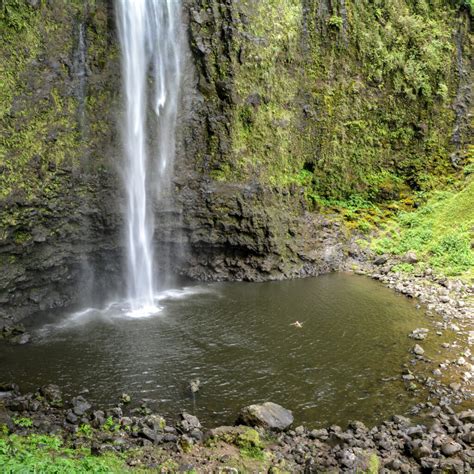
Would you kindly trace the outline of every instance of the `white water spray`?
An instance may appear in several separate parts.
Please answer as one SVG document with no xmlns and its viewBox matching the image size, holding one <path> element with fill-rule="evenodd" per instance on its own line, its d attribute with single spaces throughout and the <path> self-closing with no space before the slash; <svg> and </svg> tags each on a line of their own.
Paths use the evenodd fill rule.
<svg viewBox="0 0 474 474">
<path fill-rule="evenodd" d="M 180 15 L 181 6 L 179 0 L 118 0 L 117 5 L 117 18 L 122 54 L 122 68 L 125 109 L 123 124 L 123 140 L 125 156 L 124 181 L 127 193 L 127 244 L 128 264 L 127 273 L 128 295 L 132 313 L 138 316 L 153 314 L 159 310 L 155 298 L 155 276 L 153 245 L 153 200 L 158 203 L 170 181 L 171 166 L 175 152 L 175 132 L 181 74 L 181 41 L 182 37 Z"/>
</svg>

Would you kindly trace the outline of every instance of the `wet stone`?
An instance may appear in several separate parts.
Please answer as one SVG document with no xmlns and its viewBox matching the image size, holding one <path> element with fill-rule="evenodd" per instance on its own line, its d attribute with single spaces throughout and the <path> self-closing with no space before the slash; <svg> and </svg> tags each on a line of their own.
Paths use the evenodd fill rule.
<svg viewBox="0 0 474 474">
<path fill-rule="evenodd" d="M 66 418 L 67 421 L 73 424 L 76 424 L 78 421 L 78 417 L 74 412 L 69 410 L 67 413 Z"/>
<path fill-rule="evenodd" d="M 77 416 L 81 416 L 83 415 L 91 409 L 91 405 L 84 397 L 80 396 L 79 396 L 72 399 L 73 411 Z"/>
<path fill-rule="evenodd" d="M 58 385 L 50 384 L 45 386 L 44 386 L 40 389 L 40 393 L 45 399 L 48 402 L 52 405 L 57 405 L 61 403 L 62 401 L 62 393 Z"/>
<path fill-rule="evenodd" d="M 139 433 L 140 436 L 151 441 L 156 444 L 163 440 L 164 436 L 160 435 L 150 428 L 146 427 L 143 427 Z"/>
<path fill-rule="evenodd" d="M 243 408 L 239 415 L 239 421 L 243 424 L 250 426 L 259 426 L 266 429 L 275 430 L 284 430 L 292 424 L 294 419 L 291 411 L 288 410 L 277 404 L 271 402 L 267 402 L 261 405 L 251 405 Z"/>
<path fill-rule="evenodd" d="M 439 465 L 439 459 L 431 457 L 426 457 L 422 458 L 420 463 L 423 468 L 426 469 L 432 470 L 438 467 Z"/>
<path fill-rule="evenodd" d="M 329 434 L 327 429 L 314 429 L 316 430 L 312 430 L 309 434 L 309 436 L 311 439 L 315 439 L 324 440 L 328 439 Z"/>
<path fill-rule="evenodd" d="M 183 412 L 181 415 L 181 419 L 178 423 L 178 427 L 182 432 L 187 433 L 188 433 L 194 430 L 198 430 L 201 428 L 201 424 L 196 416 Z"/>
</svg>

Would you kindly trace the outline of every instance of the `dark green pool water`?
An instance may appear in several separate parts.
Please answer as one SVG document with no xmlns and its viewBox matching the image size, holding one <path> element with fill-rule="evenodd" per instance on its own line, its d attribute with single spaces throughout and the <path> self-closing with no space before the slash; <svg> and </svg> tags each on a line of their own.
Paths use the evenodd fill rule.
<svg viewBox="0 0 474 474">
<path fill-rule="evenodd" d="M 136 402 L 143 397 L 156 399 L 160 413 L 172 419 L 183 409 L 195 413 L 206 426 L 233 422 L 240 408 L 247 404 L 273 400 L 294 411 L 297 423 L 318 426 L 335 423 L 343 425 L 354 418 L 372 425 L 395 413 L 403 413 L 416 402 L 400 382 L 401 365 L 409 359 L 409 348 L 414 344 L 407 336 L 410 331 L 426 324 L 422 310 L 416 310 L 414 302 L 396 294 L 368 278 L 343 274 L 334 274 L 315 278 L 291 281 L 260 283 L 222 283 L 196 286 L 161 294 L 162 311 L 158 315 L 144 319 L 128 318 L 114 306 L 104 311 L 92 311 L 61 317 L 33 329 L 34 344 L 18 347 L 0 346 L 0 361 L 4 378 L 16 381 L 24 390 L 55 382 L 70 396 L 86 388 L 90 390 L 86 397 L 104 407 L 117 402 L 122 392 L 128 392 Z M 193 399 L 188 389 L 189 380 L 196 378 L 201 380 L 201 389 Z M 296 320 L 304 322 L 301 329 L 289 325 Z"/>
</svg>

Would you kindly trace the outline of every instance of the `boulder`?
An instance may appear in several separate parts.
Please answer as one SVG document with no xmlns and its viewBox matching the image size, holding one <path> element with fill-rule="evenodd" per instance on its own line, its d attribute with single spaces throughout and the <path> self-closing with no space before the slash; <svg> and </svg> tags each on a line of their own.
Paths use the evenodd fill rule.
<svg viewBox="0 0 474 474">
<path fill-rule="evenodd" d="M 423 340 L 427 337 L 429 330 L 425 328 L 417 328 L 410 333 L 409 337 L 416 340 Z"/>
<path fill-rule="evenodd" d="M 377 266 L 384 265 L 387 261 L 388 260 L 387 256 L 383 255 L 376 257 L 373 263 L 375 264 L 373 265 L 379 265 Z"/>
<path fill-rule="evenodd" d="M 424 350 L 420 345 L 416 344 L 413 348 L 412 351 L 414 354 L 419 355 L 423 355 L 425 351 Z"/>
<path fill-rule="evenodd" d="M 84 397 L 80 396 L 79 396 L 72 399 L 72 403 L 73 407 L 72 409 L 75 415 L 79 416 L 83 416 L 85 413 L 91 409 L 91 405 Z"/>
<path fill-rule="evenodd" d="M 194 430 L 198 430 L 201 428 L 201 424 L 196 416 L 183 412 L 181 415 L 181 419 L 178 423 L 178 428 L 184 433 L 189 433 L 193 431 Z"/>
<path fill-rule="evenodd" d="M 472 410 L 467 410 L 459 413 L 458 416 L 458 418 L 462 421 L 466 423 L 474 423 L 474 410 L 470 409 Z"/>
<path fill-rule="evenodd" d="M 48 384 L 48 385 L 41 387 L 40 391 L 41 395 L 45 398 L 45 400 L 53 406 L 60 406 L 62 403 L 62 394 L 61 390 L 58 385 L 52 384 Z"/>
<path fill-rule="evenodd" d="M 442 454 L 449 457 L 454 455 L 462 451 L 462 446 L 458 443 L 453 440 L 450 440 L 441 446 L 441 450 Z"/>
<path fill-rule="evenodd" d="M 294 419 L 292 412 L 273 402 L 266 402 L 260 405 L 256 404 L 247 406 L 242 409 L 239 415 L 238 422 L 250 426 L 257 426 L 266 429 L 281 431 L 286 429 L 293 423 Z"/>
<path fill-rule="evenodd" d="M 412 252 L 407 252 L 403 257 L 403 262 L 411 264 L 414 264 L 418 262 L 419 260 L 416 254 L 417 253 L 410 251 Z"/>
<path fill-rule="evenodd" d="M 158 444 L 164 440 L 164 436 L 158 433 L 152 429 L 146 426 L 145 426 L 138 432 L 139 436 L 153 442 L 153 443 Z"/>
</svg>

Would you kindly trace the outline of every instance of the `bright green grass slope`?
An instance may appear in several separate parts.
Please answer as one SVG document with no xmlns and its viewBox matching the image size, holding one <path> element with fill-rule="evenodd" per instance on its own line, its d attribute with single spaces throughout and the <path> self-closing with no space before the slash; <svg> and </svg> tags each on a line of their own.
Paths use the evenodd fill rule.
<svg viewBox="0 0 474 474">
<path fill-rule="evenodd" d="M 380 237 L 372 243 L 374 248 L 378 254 L 384 253 L 403 254 L 409 251 L 415 251 L 423 264 L 427 264 L 446 276 L 460 276 L 469 279 L 474 277 L 474 250 L 472 246 L 474 239 L 474 178 L 471 174 L 462 190 L 455 192 L 444 191 L 433 194 L 426 204 L 413 212 L 405 212 L 400 214 L 397 219 L 390 223 Z M 410 266 L 406 265 L 402 269 L 411 270 Z"/>
<path fill-rule="evenodd" d="M 58 437 L 32 434 L 28 436 L 11 435 L 7 436 L 0 436 L 0 472 L 7 474 L 14 474 L 19 473 L 23 474 L 36 473 L 46 474 L 115 473 L 129 472 L 123 459 L 116 454 L 112 454 L 100 456 L 91 456 L 90 449 L 74 450 L 65 448 Z"/>
</svg>

